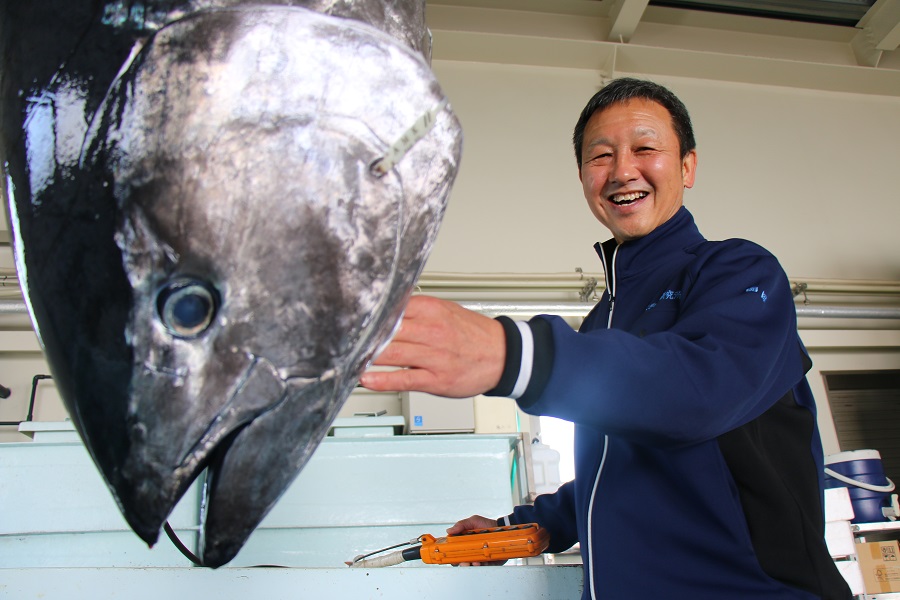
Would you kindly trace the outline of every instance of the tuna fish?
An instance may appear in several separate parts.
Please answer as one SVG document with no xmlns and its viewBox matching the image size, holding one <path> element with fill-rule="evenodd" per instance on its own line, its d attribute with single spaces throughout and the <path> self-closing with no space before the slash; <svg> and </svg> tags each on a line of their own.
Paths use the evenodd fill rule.
<svg viewBox="0 0 900 600">
<path fill-rule="evenodd" d="M 430 69 L 430 36 L 424 22 L 424 0 L 146 0 L 142 1 L 38 0 L 3 3 L 0 31 L 0 160 L 19 276 L 35 326 L 60 393 L 76 427 L 132 529 L 151 546 L 175 504 L 204 468 L 208 476 L 200 552 L 203 563 L 214 568 L 231 560 L 313 453 L 371 358 L 390 336 L 433 244 L 461 156 L 461 129 Z"/>
</svg>

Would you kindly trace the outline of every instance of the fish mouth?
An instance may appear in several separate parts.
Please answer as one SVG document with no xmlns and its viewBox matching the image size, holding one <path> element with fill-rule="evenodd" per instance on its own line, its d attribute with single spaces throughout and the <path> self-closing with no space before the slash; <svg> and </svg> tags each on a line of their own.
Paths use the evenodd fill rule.
<svg viewBox="0 0 900 600">
<path fill-rule="evenodd" d="M 134 444 L 124 463 L 120 485 L 114 487 L 124 515 L 134 531 L 152 547 L 157 541 L 160 532 L 173 510 L 193 483 L 205 473 L 198 506 L 200 535 L 197 553 L 202 566 L 216 568 L 230 562 L 305 464 L 325 434 L 340 404 L 333 401 L 338 385 L 330 372 L 315 379 L 301 378 L 282 380 L 275 369 L 263 361 L 256 361 L 246 380 L 222 409 L 190 451 L 166 467 L 164 462 L 146 460 L 154 441 Z M 257 407 L 249 412 L 243 407 L 248 405 Z"/>
<path fill-rule="evenodd" d="M 236 431 L 220 444 L 208 465 L 201 523 L 199 555 L 204 566 L 216 568 L 229 562 L 234 558 L 277 500 L 290 485 L 325 436 L 337 410 L 333 408 L 332 396 L 336 391 L 334 381 L 318 380 L 288 393 L 286 400 Z"/>
<path fill-rule="evenodd" d="M 163 434 L 155 417 L 164 404 L 180 404 L 179 386 L 152 387 L 143 381 L 158 374 L 155 370 L 145 370 L 134 385 L 147 387 L 153 391 L 132 408 L 128 425 L 131 443 L 117 470 L 119 475 L 110 482 L 126 519 L 138 535 L 151 546 L 155 545 L 163 524 L 188 489 L 204 470 L 218 470 L 238 436 L 263 414 L 285 401 L 285 384 L 266 362 L 254 361 L 247 366 L 245 375 L 227 401 L 208 422 L 204 430 L 198 432 L 190 423 L 200 415 L 192 415 L 178 426 L 175 435 Z M 178 449 L 178 440 L 196 439 L 193 443 L 181 443 L 182 450 Z M 266 399 L 277 399 L 273 404 L 266 406 Z M 200 503 L 207 506 L 210 500 L 206 496 Z M 183 404 L 184 411 L 190 404 Z"/>
</svg>

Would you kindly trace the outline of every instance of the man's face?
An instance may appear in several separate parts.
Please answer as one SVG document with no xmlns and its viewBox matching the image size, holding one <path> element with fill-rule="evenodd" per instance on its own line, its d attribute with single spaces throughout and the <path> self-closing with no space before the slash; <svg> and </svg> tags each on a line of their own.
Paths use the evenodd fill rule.
<svg viewBox="0 0 900 600">
<path fill-rule="evenodd" d="M 661 104 L 643 99 L 633 99 L 626 102 L 615 104 L 593 114 L 585 128 L 579 177 L 590 208 L 598 220 L 610 230 L 618 243 L 643 237 L 671 218 L 682 205 L 684 188 L 693 187 L 697 153 L 693 150 L 681 159 L 679 141 L 668 112 Z"/>
</svg>

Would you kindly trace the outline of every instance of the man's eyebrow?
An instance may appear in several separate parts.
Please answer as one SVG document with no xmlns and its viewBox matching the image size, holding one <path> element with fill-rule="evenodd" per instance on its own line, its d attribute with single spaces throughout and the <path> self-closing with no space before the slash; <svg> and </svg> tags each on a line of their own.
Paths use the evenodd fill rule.
<svg viewBox="0 0 900 600">
<path fill-rule="evenodd" d="M 633 138 L 652 138 L 656 140 L 662 139 L 659 133 L 655 128 L 649 127 L 639 127 L 634 130 Z M 586 150 L 590 150 L 598 146 L 604 145 L 613 146 L 612 141 L 605 137 L 599 137 L 586 142 Z"/>
<path fill-rule="evenodd" d="M 635 130 L 636 137 L 650 137 L 656 139 L 660 139 L 661 137 L 660 133 L 656 129 L 649 127 L 642 127 Z"/>
<path fill-rule="evenodd" d="M 612 144 L 608 139 L 604 138 L 597 138 L 586 143 L 586 150 L 592 150 L 598 146 L 604 145 L 611 146 Z"/>
</svg>

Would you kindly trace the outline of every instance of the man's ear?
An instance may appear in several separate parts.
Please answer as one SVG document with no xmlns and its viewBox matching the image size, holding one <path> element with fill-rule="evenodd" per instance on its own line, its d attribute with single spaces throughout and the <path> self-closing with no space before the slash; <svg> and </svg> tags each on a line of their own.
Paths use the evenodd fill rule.
<svg viewBox="0 0 900 600">
<path fill-rule="evenodd" d="M 691 150 L 682 160 L 682 169 L 683 183 L 684 187 L 689 189 L 693 187 L 694 183 L 697 163 L 697 155 L 696 150 Z"/>
</svg>

